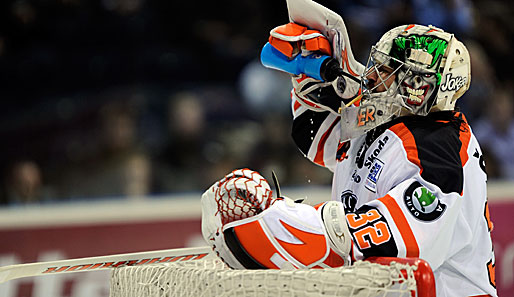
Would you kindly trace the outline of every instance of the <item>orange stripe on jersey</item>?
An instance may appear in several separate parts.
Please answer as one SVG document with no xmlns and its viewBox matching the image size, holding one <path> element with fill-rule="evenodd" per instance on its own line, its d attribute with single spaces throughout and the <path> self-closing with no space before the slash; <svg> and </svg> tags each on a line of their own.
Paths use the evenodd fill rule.
<svg viewBox="0 0 514 297">
<path fill-rule="evenodd" d="M 305 104 L 311 106 L 311 107 L 319 109 L 321 107 L 316 104 L 308 100 L 304 100 L 299 97 L 298 98 L 298 99 L 294 97 L 294 93 L 296 92 L 296 89 L 293 89 L 291 93 L 291 99 L 294 100 L 294 105 L 293 107 L 295 112 L 302 104 L 301 105 L 300 100 Z M 305 77 L 299 80 L 300 81 L 304 79 L 308 77 Z M 302 76 L 304 76 L 303 73 Z"/>
<path fill-rule="evenodd" d="M 333 129 L 340 120 L 340 117 L 337 117 L 326 132 L 323 135 L 318 143 L 316 155 L 313 162 L 321 166 L 325 166 L 324 157 L 324 147 L 328 138 L 328 137 L 332 132 Z"/>
<path fill-rule="evenodd" d="M 419 247 L 412 231 L 408 222 L 399 206 L 395 200 L 391 196 L 387 195 L 378 199 L 380 201 L 385 205 L 392 217 L 401 235 L 407 249 L 406 253 L 406 257 L 419 257 Z"/>
<path fill-rule="evenodd" d="M 295 100 L 293 108 L 294 108 L 294 111 L 298 111 L 296 110 L 302 105 L 296 100 Z"/>
<path fill-rule="evenodd" d="M 488 230 L 490 233 L 493 230 L 494 226 L 492 221 L 490 217 L 490 214 L 488 206 L 488 202 L 486 202 L 485 205 L 485 215 L 484 213 L 487 222 Z"/>
<path fill-rule="evenodd" d="M 301 104 L 299 101 L 300 100 L 305 104 L 314 108 L 318 109 L 322 108 L 320 106 L 308 100 L 303 100 L 300 98 L 296 99 L 292 98 L 294 100 L 296 100 L 295 105 L 296 103 Z M 295 110 L 296 112 L 296 107 Z"/>
<path fill-rule="evenodd" d="M 462 122 L 459 134 L 459 138 L 461 142 L 460 154 L 461 162 L 463 167 L 467 162 L 469 158 L 467 151 L 469 143 L 471 137 L 471 133 L 468 125 L 467 122 Z"/>
<path fill-rule="evenodd" d="M 397 135 L 402 141 L 405 151 L 406 151 L 408 160 L 420 168 L 420 175 L 423 170 L 420 160 L 418 156 L 418 151 L 414 137 L 407 127 L 406 127 L 404 123 L 399 123 L 389 128 L 389 129 Z"/>
<path fill-rule="evenodd" d="M 322 259 L 325 255 L 327 251 L 327 245 L 325 237 L 323 234 L 317 234 L 304 231 L 293 227 L 282 221 L 280 221 L 281 225 L 303 243 L 298 244 L 286 242 L 276 238 L 282 247 L 293 257 L 301 263 L 307 266 L 317 261 Z"/>
<path fill-rule="evenodd" d="M 316 210 L 317 210 L 327 202 L 322 202 L 320 203 L 313 206 Z"/>
<path fill-rule="evenodd" d="M 293 87 L 293 91 L 292 89 L 290 94 L 291 100 L 295 101 L 294 102 L 293 107 L 294 112 L 296 112 L 301 105 L 301 103 L 295 98 L 294 93 L 295 95 L 295 90 Z"/>
<path fill-rule="evenodd" d="M 239 241 L 248 254 L 265 267 L 269 268 L 280 269 L 270 259 L 277 251 L 264 232 L 259 222 L 258 221 L 254 221 L 248 224 L 240 225 L 233 228 Z"/>
</svg>

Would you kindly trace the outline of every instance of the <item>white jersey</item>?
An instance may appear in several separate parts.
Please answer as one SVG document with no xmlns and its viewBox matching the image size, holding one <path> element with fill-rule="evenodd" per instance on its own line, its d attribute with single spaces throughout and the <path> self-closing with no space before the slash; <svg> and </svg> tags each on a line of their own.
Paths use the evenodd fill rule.
<svg viewBox="0 0 514 297">
<path fill-rule="evenodd" d="M 343 202 L 347 213 L 347 220 L 353 239 L 353 256 L 355 260 L 373 256 L 418 257 L 428 261 L 434 272 L 438 297 L 469 296 L 497 296 L 495 287 L 494 270 L 495 261 L 490 234 L 491 228 L 487 206 L 485 165 L 479 145 L 463 115 L 455 112 L 436 112 L 424 117 L 415 116 L 399 118 L 351 141 L 339 144 L 339 117 L 328 112 L 313 112 L 293 101 L 293 137 L 300 150 L 312 161 L 333 171 L 332 199 Z"/>
</svg>

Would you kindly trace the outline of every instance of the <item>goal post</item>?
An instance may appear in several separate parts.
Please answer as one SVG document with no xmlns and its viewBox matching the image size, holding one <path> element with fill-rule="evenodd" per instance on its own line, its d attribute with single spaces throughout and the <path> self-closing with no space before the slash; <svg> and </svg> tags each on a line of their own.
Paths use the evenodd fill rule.
<svg viewBox="0 0 514 297">
<path fill-rule="evenodd" d="M 323 269 L 273 270 L 234 270 L 229 268 L 218 259 L 204 259 L 197 261 L 169 263 L 154 265 L 126 267 L 122 267 L 112 270 L 111 279 L 110 297 L 163 297 L 214 296 L 218 297 L 229 296 L 287 296 L 304 297 L 317 296 L 406 296 L 431 297 L 435 296 L 435 282 L 431 268 L 425 261 L 415 258 L 401 258 L 376 257 L 363 261 L 358 261 L 351 266 Z"/>
<path fill-rule="evenodd" d="M 433 272 L 430 266 L 426 261 L 419 258 L 407 258 L 385 257 L 371 257 L 365 260 L 367 261 L 383 265 L 390 265 L 393 263 L 401 263 L 415 268 L 412 270 L 416 285 L 416 296 L 421 297 L 432 297 L 436 296 L 435 284 L 435 280 Z M 409 270 L 401 270 L 403 277 L 408 278 L 406 274 Z"/>
</svg>

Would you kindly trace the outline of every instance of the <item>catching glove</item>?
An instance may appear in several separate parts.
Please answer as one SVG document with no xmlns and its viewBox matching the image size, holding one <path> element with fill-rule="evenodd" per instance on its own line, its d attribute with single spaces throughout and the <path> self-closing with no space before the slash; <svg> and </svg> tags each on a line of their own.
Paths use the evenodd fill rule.
<svg viewBox="0 0 514 297">
<path fill-rule="evenodd" d="M 202 232 L 205 240 L 210 244 L 217 255 L 229 266 L 236 269 L 257 269 L 270 268 L 281 269 L 334 267 L 348 265 L 351 240 L 346 221 L 342 203 L 333 201 L 324 203 L 317 208 L 304 204 L 297 203 L 286 197 L 273 198 L 268 182 L 257 172 L 247 169 L 240 169 L 232 172 L 209 188 L 202 196 Z"/>
</svg>

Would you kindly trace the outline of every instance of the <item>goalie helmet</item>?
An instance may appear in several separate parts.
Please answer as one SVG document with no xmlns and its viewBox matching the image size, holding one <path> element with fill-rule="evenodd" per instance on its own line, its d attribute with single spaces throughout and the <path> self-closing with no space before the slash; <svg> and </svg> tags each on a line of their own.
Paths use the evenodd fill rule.
<svg viewBox="0 0 514 297">
<path fill-rule="evenodd" d="M 413 25 L 403 25 L 388 31 L 372 48 L 368 60 L 361 85 L 363 96 L 359 107 L 342 109 L 342 122 L 346 125 L 343 130 L 343 138 L 351 139 L 368 131 L 399 116 L 412 114 L 419 115 L 425 115 L 433 111 L 454 110 L 456 101 L 469 89 L 471 76 L 470 71 L 470 57 L 467 48 L 451 34 L 433 26 Z M 373 113 L 374 117 L 367 117 L 368 113 Z M 374 121 L 367 121 L 368 118 Z"/>
</svg>

